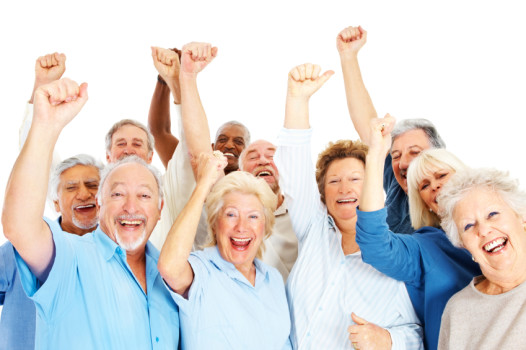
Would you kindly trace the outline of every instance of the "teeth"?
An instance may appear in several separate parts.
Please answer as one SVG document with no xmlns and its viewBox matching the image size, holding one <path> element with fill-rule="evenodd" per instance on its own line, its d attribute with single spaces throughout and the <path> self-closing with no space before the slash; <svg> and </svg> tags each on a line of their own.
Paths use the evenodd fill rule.
<svg viewBox="0 0 526 350">
<path fill-rule="evenodd" d="M 271 176 L 271 173 L 268 171 L 263 171 L 257 174 L 258 178 L 260 176 Z"/>
<path fill-rule="evenodd" d="M 120 221 L 121 225 L 139 225 L 143 222 L 139 220 L 133 221 L 126 220 L 122 220 Z"/>
<path fill-rule="evenodd" d="M 490 242 L 483 247 L 484 250 L 488 252 L 497 252 L 504 248 L 505 244 L 507 241 L 507 239 L 503 238 L 499 238 Z"/>
<path fill-rule="evenodd" d="M 243 243 L 251 241 L 251 238 L 245 238 L 243 239 L 231 237 L 232 240 L 236 242 L 240 242 Z"/>
<path fill-rule="evenodd" d="M 234 157 L 234 154 L 229 152 L 225 152 L 227 153 L 223 153 L 224 156 L 229 157 Z"/>
<path fill-rule="evenodd" d="M 353 203 L 357 201 L 357 199 L 353 199 L 355 198 L 351 199 L 345 199 L 337 200 L 337 203 Z"/>
<path fill-rule="evenodd" d="M 78 206 L 74 209 L 79 209 L 92 208 L 96 206 L 92 204 L 91 204 L 87 205 L 84 205 Z"/>
</svg>

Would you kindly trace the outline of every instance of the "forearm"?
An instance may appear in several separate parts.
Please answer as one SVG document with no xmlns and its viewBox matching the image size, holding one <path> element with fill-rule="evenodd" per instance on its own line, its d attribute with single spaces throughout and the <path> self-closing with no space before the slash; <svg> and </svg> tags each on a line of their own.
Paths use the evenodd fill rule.
<svg viewBox="0 0 526 350">
<path fill-rule="evenodd" d="M 309 97 L 294 97 L 287 94 L 286 105 L 284 127 L 288 129 L 310 129 L 309 120 Z"/>
<path fill-rule="evenodd" d="M 212 153 L 211 147 L 209 126 L 207 118 L 199 96 L 195 74 L 189 74 L 181 72 L 180 76 L 181 94 L 181 102 L 182 124 L 189 153 L 192 157 L 197 158 L 200 153 Z"/>
<path fill-rule="evenodd" d="M 153 96 L 151 102 L 148 117 L 148 126 L 155 140 L 155 148 L 165 168 L 170 160 L 178 144 L 178 139 L 172 134 L 171 129 L 170 102 L 170 88 L 165 84 L 159 81 L 157 81 Z"/>
<path fill-rule="evenodd" d="M 359 135 L 361 140 L 367 144 L 369 144 L 369 130 L 370 120 L 377 117 L 377 114 L 371 99 L 363 81 L 356 53 L 348 53 L 340 56 L 346 94 L 347 103 L 350 116 L 354 126 Z"/>
<path fill-rule="evenodd" d="M 374 211 L 384 208 L 383 174 L 385 161 L 385 155 L 382 150 L 375 147 L 371 147 L 366 157 L 366 164 L 365 175 L 361 198 L 360 199 L 360 210 L 367 212 Z"/>
<path fill-rule="evenodd" d="M 394 350 L 400 349 L 398 350 L 413 350 L 411 349 L 417 350 L 424 349 L 423 342 L 423 330 L 421 326 L 417 324 L 412 323 L 399 326 L 393 327 L 387 329 L 390 333 L 392 344 L 391 349 Z"/>
<path fill-rule="evenodd" d="M 193 280 L 193 272 L 188 262 L 188 258 L 192 249 L 204 202 L 209 192 L 209 186 L 198 184 L 184 208 L 175 221 L 170 230 L 161 251 L 160 257 L 158 263 L 158 268 L 162 276 L 172 289 L 179 294 L 184 294 L 191 284 Z"/>
</svg>

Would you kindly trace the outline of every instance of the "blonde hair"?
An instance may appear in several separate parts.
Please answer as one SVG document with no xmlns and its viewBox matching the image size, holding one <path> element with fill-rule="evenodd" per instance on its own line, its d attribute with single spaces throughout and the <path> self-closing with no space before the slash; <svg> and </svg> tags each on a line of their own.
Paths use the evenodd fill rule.
<svg viewBox="0 0 526 350">
<path fill-rule="evenodd" d="M 213 246 L 217 244 L 215 232 L 216 224 L 224 204 L 223 198 L 230 193 L 237 192 L 243 194 L 252 195 L 256 196 L 264 208 L 265 224 L 265 230 L 264 239 L 268 238 L 271 234 L 275 221 L 274 212 L 277 207 L 278 198 L 269 187 L 265 180 L 254 177 L 252 174 L 242 171 L 235 171 L 230 173 L 218 181 L 212 189 L 206 200 L 206 205 L 208 238 L 205 246 Z M 263 241 L 258 249 L 256 257 L 260 259 L 265 248 Z"/>
<path fill-rule="evenodd" d="M 416 229 L 426 226 L 440 227 L 440 219 L 437 213 L 431 212 L 421 197 L 419 190 L 419 185 L 425 177 L 429 176 L 434 169 L 448 169 L 456 172 L 468 168 L 463 162 L 450 152 L 444 149 L 429 149 L 420 153 L 410 164 L 407 177 L 409 206 L 411 222 L 412 226 Z"/>
</svg>

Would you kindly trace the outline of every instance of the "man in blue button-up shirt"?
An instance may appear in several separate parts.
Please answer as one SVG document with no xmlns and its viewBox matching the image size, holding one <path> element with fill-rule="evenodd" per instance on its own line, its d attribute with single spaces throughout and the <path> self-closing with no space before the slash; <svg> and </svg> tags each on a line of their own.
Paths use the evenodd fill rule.
<svg viewBox="0 0 526 350">
<path fill-rule="evenodd" d="M 87 84 L 78 85 L 71 80 L 63 79 L 41 87 L 35 92 L 34 119 L 26 142 L 14 166 L 7 188 L 2 220 L 5 235 L 12 243 L 16 250 L 17 265 L 25 292 L 35 303 L 38 315 L 37 324 L 36 347 L 45 349 L 98 348 L 176 349 L 178 344 L 179 326 L 177 307 L 164 287 L 156 267 L 158 251 L 146 241 L 159 218 L 162 205 L 162 192 L 157 172 L 138 158 L 130 157 L 107 168 L 102 176 L 98 199 L 100 206 L 100 226 L 95 232 L 79 237 L 65 233 L 57 223 L 42 220 L 52 151 L 62 129 L 80 110 L 87 100 Z"/>
</svg>

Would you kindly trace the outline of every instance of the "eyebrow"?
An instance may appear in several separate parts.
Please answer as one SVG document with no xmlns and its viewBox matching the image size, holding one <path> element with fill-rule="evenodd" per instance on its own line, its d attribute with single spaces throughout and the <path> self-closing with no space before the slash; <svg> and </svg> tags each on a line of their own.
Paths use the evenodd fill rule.
<svg viewBox="0 0 526 350">
<path fill-rule="evenodd" d="M 120 185 L 126 186 L 127 184 L 124 182 L 115 182 L 111 185 L 110 190 L 111 190 Z M 144 187 L 148 189 L 153 192 L 155 192 L 152 187 L 148 184 L 140 184 L 139 187 Z"/>
</svg>

